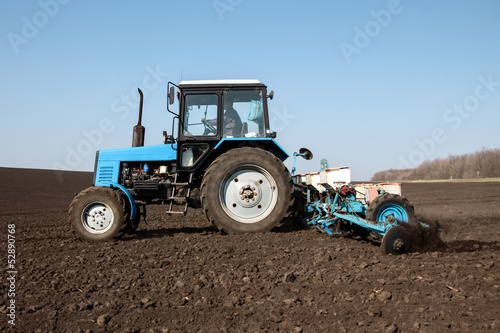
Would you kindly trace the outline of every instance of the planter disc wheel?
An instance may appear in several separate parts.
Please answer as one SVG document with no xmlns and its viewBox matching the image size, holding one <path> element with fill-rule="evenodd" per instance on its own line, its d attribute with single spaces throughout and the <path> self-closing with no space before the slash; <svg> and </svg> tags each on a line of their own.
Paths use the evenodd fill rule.
<svg viewBox="0 0 500 333">
<path fill-rule="evenodd" d="M 412 250 L 411 241 L 412 243 L 412 234 L 410 225 L 406 225 L 402 226 L 399 226 L 389 229 L 382 239 L 381 249 L 384 254 L 392 254 L 396 255 L 406 253 Z"/>
</svg>

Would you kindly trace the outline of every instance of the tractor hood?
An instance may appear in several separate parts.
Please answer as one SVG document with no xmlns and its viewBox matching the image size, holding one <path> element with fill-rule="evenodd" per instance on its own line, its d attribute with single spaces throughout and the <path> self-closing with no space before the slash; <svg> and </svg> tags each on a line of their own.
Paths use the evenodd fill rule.
<svg viewBox="0 0 500 333">
<path fill-rule="evenodd" d="M 176 160 L 176 144 L 161 145 L 149 146 L 126 148 L 103 150 L 97 151 L 96 156 L 96 160 L 94 174 L 94 186 L 108 186 L 112 183 L 118 183 L 120 166 L 120 162 L 143 162 L 145 163 L 153 161 L 169 161 Z"/>
</svg>

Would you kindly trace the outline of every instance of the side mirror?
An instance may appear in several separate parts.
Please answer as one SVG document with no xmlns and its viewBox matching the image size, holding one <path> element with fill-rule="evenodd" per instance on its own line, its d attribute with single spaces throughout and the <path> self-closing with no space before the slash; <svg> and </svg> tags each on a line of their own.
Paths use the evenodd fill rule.
<svg viewBox="0 0 500 333">
<path fill-rule="evenodd" d="M 272 100 L 274 96 L 274 91 L 271 91 L 267 97 L 271 99 Z"/>
<path fill-rule="evenodd" d="M 171 85 L 168 95 L 168 102 L 171 106 L 174 102 L 174 100 L 175 94 L 174 87 L 172 86 Z"/>
<path fill-rule="evenodd" d="M 302 156 L 304 159 L 309 160 L 313 158 L 313 153 L 309 150 L 306 148 L 301 148 L 299 151 L 299 156 Z"/>
<path fill-rule="evenodd" d="M 313 158 L 313 154 L 309 149 L 305 148 L 301 148 L 298 153 L 296 152 L 294 153 L 293 166 L 291 172 L 292 177 L 295 176 L 296 166 L 296 160 L 297 156 L 300 156 L 307 160 L 309 160 Z"/>
</svg>

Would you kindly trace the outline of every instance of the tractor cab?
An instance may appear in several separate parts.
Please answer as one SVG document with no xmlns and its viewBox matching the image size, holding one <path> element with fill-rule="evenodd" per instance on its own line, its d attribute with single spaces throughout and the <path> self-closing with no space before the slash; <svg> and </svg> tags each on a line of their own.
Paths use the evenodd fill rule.
<svg viewBox="0 0 500 333">
<path fill-rule="evenodd" d="M 222 144 L 232 148 L 236 143 L 241 145 L 243 141 L 247 142 L 259 139 L 270 139 L 276 135 L 269 130 L 269 121 L 267 103 L 267 97 L 272 98 L 273 94 L 267 95 L 267 87 L 258 80 L 200 80 L 196 81 L 183 81 L 178 85 L 169 82 L 169 106 L 174 103 L 174 87 L 178 88 L 177 95 L 179 102 L 179 112 L 176 113 L 168 109 L 175 117 L 173 122 L 178 121 L 177 141 L 178 165 L 179 170 L 191 171 L 199 168 L 215 148 L 219 148 Z M 169 142 L 173 141 L 171 136 Z"/>
</svg>

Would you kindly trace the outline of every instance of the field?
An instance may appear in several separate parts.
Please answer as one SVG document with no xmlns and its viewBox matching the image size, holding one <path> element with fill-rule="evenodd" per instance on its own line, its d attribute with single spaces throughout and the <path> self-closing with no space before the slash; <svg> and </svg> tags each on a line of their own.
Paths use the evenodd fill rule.
<svg viewBox="0 0 500 333">
<path fill-rule="evenodd" d="M 148 211 L 148 224 L 141 223 L 136 234 L 111 243 L 85 243 L 74 238 L 67 222 L 67 210 L 73 195 L 91 184 L 92 174 L 66 171 L 60 183 L 54 171 L 0 168 L 0 227 L 4 269 L 0 306 L 0 331 L 43 332 L 355 332 L 500 332 L 500 182 L 403 183 L 403 193 L 414 205 L 418 216 L 424 220 L 438 221 L 445 230 L 441 236 L 445 245 L 425 252 L 396 256 L 382 255 L 377 243 L 342 237 L 329 237 L 314 230 L 299 230 L 289 225 L 270 233 L 239 235 L 222 235 L 211 228 L 200 210 L 190 210 L 187 217 L 168 217 L 163 206 L 152 206 Z M 15 230 L 15 280 L 7 280 L 8 230 Z M 10 300 L 15 300 L 15 327 L 8 322 Z M 13 287 L 16 296 L 8 296 Z"/>
</svg>

